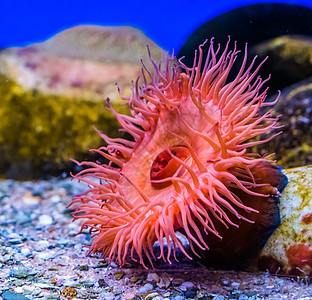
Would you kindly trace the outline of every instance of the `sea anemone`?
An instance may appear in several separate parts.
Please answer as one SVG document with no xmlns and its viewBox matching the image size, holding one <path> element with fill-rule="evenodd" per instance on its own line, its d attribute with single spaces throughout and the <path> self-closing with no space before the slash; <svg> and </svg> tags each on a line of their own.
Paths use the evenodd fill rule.
<svg viewBox="0 0 312 300">
<path fill-rule="evenodd" d="M 277 99 L 273 102 L 265 102 L 267 89 L 262 88 L 268 79 L 262 80 L 257 73 L 263 62 L 254 68 L 255 58 L 247 69 L 247 45 L 240 69 L 234 79 L 228 83 L 228 77 L 239 52 L 235 43 L 233 51 L 228 51 L 230 39 L 222 53 L 219 44 L 216 50 L 211 38 L 206 59 L 203 53 L 204 42 L 196 52 L 193 67 L 188 67 L 172 56 L 165 56 L 162 63 L 156 63 L 150 55 L 153 70 L 149 70 L 142 61 L 142 75 L 133 83 L 131 97 L 122 97 L 129 106 L 132 116 L 119 114 L 107 103 L 108 107 L 118 120 L 124 131 L 131 135 L 133 139 L 111 138 L 99 131 L 98 132 L 108 146 L 90 150 L 108 159 L 108 163 L 92 162 L 76 162 L 82 166 L 88 166 L 73 177 L 89 184 L 90 189 L 74 198 L 71 205 L 78 204 L 72 214 L 74 219 L 85 219 L 81 230 L 88 228 L 94 239 L 88 253 L 101 253 L 103 257 L 124 265 L 128 257 L 135 261 L 137 256 L 141 264 L 146 267 L 144 256 L 152 264 L 156 258 L 153 246 L 158 240 L 160 253 L 158 257 L 170 263 L 172 256 L 176 259 L 177 247 L 190 259 L 213 248 L 213 244 L 224 241 L 223 235 L 239 236 L 239 230 L 244 231 L 244 226 L 256 226 L 257 215 L 262 216 L 262 210 L 269 215 L 264 239 L 279 225 L 279 214 L 275 204 L 283 184 L 284 177 L 268 158 L 246 150 L 258 144 L 267 142 L 279 133 L 272 134 L 266 141 L 255 138 L 279 127 L 270 110 L 260 114 L 260 108 L 274 105 Z M 261 203 L 267 203 L 267 199 L 274 200 L 274 213 L 268 208 L 262 209 Z M 183 233 L 190 243 L 188 250 L 177 235 L 178 231 Z M 251 228 L 247 233 L 252 236 L 256 231 Z M 247 235 L 241 238 L 249 240 Z"/>
</svg>

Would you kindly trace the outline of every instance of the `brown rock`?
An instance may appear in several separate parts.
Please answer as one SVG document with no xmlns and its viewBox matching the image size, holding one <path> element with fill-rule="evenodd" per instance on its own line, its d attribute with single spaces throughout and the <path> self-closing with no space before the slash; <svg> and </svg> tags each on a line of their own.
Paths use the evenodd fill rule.
<svg viewBox="0 0 312 300">
<path fill-rule="evenodd" d="M 49 174 L 57 175 L 73 166 L 68 164 L 69 158 L 85 159 L 88 148 L 97 148 L 104 143 L 92 128 L 93 124 L 104 133 L 117 134 L 119 126 L 111 112 L 104 108 L 104 100 L 109 97 L 114 108 L 120 112 L 127 112 L 127 106 L 120 106 L 121 100 L 115 85 L 116 81 L 124 95 L 130 95 L 131 82 L 136 79 L 142 67 L 140 60 L 148 61 L 147 45 L 149 45 L 154 59 L 159 61 L 162 56 L 162 50 L 138 30 L 128 27 L 79 26 L 63 31 L 45 42 L 27 46 L 22 48 L 8 48 L 0 51 L 0 96 L 1 100 L 0 113 L 0 153 L 1 157 L 0 166 L 0 175 L 13 178 L 27 179 Z"/>
<path fill-rule="evenodd" d="M 140 60 L 149 61 L 147 49 L 148 45 L 155 60 L 160 60 L 162 56 L 162 50 L 139 30 L 129 27 L 77 26 L 64 31 L 44 42 L 27 46 L 23 48 L 10 48 L 0 51 L 0 72 L 10 79 L 21 85 L 26 89 L 33 89 L 44 93 L 83 98 L 90 98 L 100 100 L 110 97 L 113 102 L 119 99 L 115 83 L 124 91 L 130 89 L 132 80 L 136 79 L 142 67 Z"/>
</svg>

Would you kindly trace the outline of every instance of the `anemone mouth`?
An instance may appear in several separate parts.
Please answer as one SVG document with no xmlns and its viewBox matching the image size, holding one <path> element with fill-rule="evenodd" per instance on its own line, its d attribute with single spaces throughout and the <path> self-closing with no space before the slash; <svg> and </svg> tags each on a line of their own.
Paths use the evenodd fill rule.
<svg viewBox="0 0 312 300">
<path fill-rule="evenodd" d="M 150 179 L 152 187 L 156 189 L 162 189 L 167 187 L 173 184 L 171 180 L 164 181 L 164 179 L 172 177 L 177 171 L 181 167 L 181 163 L 173 158 L 172 156 L 176 157 L 183 161 L 190 156 L 190 152 L 188 148 L 184 146 L 175 146 L 170 148 L 159 153 L 154 160 L 151 167 L 150 172 Z M 162 182 L 156 182 L 160 180 Z"/>
</svg>

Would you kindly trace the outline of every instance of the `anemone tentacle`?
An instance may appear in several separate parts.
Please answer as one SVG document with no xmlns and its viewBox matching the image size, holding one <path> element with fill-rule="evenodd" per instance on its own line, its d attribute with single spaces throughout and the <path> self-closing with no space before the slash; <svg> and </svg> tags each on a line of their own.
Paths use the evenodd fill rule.
<svg viewBox="0 0 312 300">
<path fill-rule="evenodd" d="M 149 70 L 142 62 L 142 74 L 132 85 L 132 92 L 130 97 L 121 96 L 129 105 L 131 116 L 119 114 L 113 109 L 107 100 L 107 106 L 118 120 L 123 130 L 132 136 L 132 141 L 121 138 L 112 138 L 97 130 L 107 145 L 98 149 L 91 149 L 110 161 L 110 163 L 76 162 L 80 165 L 89 167 L 73 177 L 85 182 L 90 186 L 89 190 L 73 199 L 72 203 L 75 207 L 73 214 L 74 219 L 86 219 L 81 228 L 88 228 L 94 238 L 89 253 L 102 253 L 103 257 L 116 261 L 123 265 L 126 261 L 128 251 L 131 259 L 136 260 L 135 253 L 141 264 L 146 267 L 143 257 L 144 252 L 151 266 L 155 258 L 153 245 L 158 240 L 160 249 L 160 258 L 171 263 L 171 255 L 176 260 L 176 249 L 179 248 L 187 257 L 191 259 L 182 242 L 176 235 L 176 231 L 182 231 L 189 241 L 191 251 L 198 256 L 197 249 L 209 250 L 205 235 L 213 235 L 219 239 L 223 239 L 215 225 L 215 221 L 227 228 L 233 226 L 238 228 L 237 221 L 252 222 L 242 211 L 249 214 L 258 210 L 245 204 L 237 194 L 238 189 L 251 197 L 267 198 L 269 194 L 256 191 L 257 188 L 264 188 L 267 184 L 259 183 L 254 174 L 254 167 L 259 163 L 269 163 L 269 158 L 253 155 L 249 148 L 260 143 L 264 143 L 278 134 L 276 133 L 266 140 L 249 140 L 279 127 L 275 119 L 269 110 L 260 116 L 260 108 L 274 105 L 278 99 L 269 103 L 265 102 L 267 90 L 263 88 L 269 78 L 262 80 L 257 74 L 264 61 L 255 67 L 256 56 L 247 68 L 247 44 L 244 51 L 242 64 L 234 79 L 228 83 L 228 77 L 240 51 L 235 47 L 229 52 L 230 39 L 222 52 L 219 44 L 216 50 L 211 38 L 206 58 L 203 49 L 207 41 L 196 50 L 193 66 L 187 67 L 182 61 L 168 55 L 164 59 L 164 65 L 156 63 L 150 55 L 153 70 Z M 164 238 L 169 244 L 165 255 Z M 277 189 L 271 188 L 269 192 L 278 194 Z M 198 228 L 198 224 L 203 227 L 203 232 Z"/>
</svg>

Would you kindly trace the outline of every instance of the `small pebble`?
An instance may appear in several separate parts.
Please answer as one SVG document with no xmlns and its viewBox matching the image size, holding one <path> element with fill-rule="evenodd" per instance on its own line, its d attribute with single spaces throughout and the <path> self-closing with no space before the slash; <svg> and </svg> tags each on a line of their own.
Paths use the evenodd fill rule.
<svg viewBox="0 0 312 300">
<path fill-rule="evenodd" d="M 222 280 L 221 284 L 224 286 L 229 286 L 230 282 L 227 280 Z"/>
<path fill-rule="evenodd" d="M 103 288 L 104 286 L 104 288 L 107 287 L 108 287 L 108 285 L 105 281 L 105 280 L 101 278 L 101 279 L 98 280 L 99 287 Z"/>
<path fill-rule="evenodd" d="M 225 299 L 224 296 L 220 295 L 215 295 L 217 296 L 214 296 L 213 300 L 224 300 Z"/>
<path fill-rule="evenodd" d="M 26 278 L 29 274 L 29 273 L 28 269 L 27 269 L 23 267 L 18 267 L 20 268 L 15 268 L 11 269 L 10 274 L 10 276 L 21 279 L 22 278 Z"/>
<path fill-rule="evenodd" d="M 29 300 L 29 298 L 24 296 L 24 295 L 17 293 L 9 291 L 7 291 L 2 294 L 2 299 L 5 300 Z"/>
<path fill-rule="evenodd" d="M 133 283 L 136 283 L 138 281 L 138 277 L 134 276 L 131 276 L 130 279 Z"/>
<path fill-rule="evenodd" d="M 43 260 L 47 260 L 52 259 L 55 257 L 55 252 L 53 251 L 50 251 L 46 252 L 39 252 L 37 255 L 37 257 Z"/>
<path fill-rule="evenodd" d="M 101 298 L 99 299 L 111 300 L 115 300 L 115 297 L 112 293 L 106 292 L 101 294 Z"/>
<path fill-rule="evenodd" d="M 23 287 L 19 286 L 21 287 L 16 287 L 15 290 L 16 293 L 23 293 L 24 290 Z"/>
<path fill-rule="evenodd" d="M 144 300 L 150 300 L 155 298 L 158 294 L 158 292 L 147 292 L 149 293 L 144 293 L 142 296 Z"/>
<path fill-rule="evenodd" d="M 280 280 L 277 284 L 280 286 L 284 286 L 284 280 Z"/>
<path fill-rule="evenodd" d="M 42 215 L 40 215 L 39 218 L 39 224 L 42 226 L 48 226 L 52 225 L 53 221 L 53 219 L 50 215 L 44 214 Z"/>
<path fill-rule="evenodd" d="M 149 282 L 155 281 L 153 282 L 159 282 L 160 278 L 157 273 L 148 273 L 146 281 L 147 280 Z"/>
<path fill-rule="evenodd" d="M 22 247 L 24 248 L 20 248 L 22 249 L 20 250 L 22 255 L 26 257 L 27 256 L 31 254 L 31 252 L 29 248 L 27 247 Z"/>
<path fill-rule="evenodd" d="M 112 268 L 117 268 L 118 266 L 115 262 L 111 262 L 110 265 Z"/>
<path fill-rule="evenodd" d="M 63 246 L 68 244 L 70 242 L 68 240 L 64 239 L 60 239 L 54 244 L 57 246 Z M 79 251 L 81 247 L 80 246 L 81 245 L 76 245 L 74 246 L 79 246 L 79 247 Z"/>
<path fill-rule="evenodd" d="M 125 274 L 123 271 L 118 271 L 117 273 L 116 271 L 114 275 L 117 280 L 119 280 L 123 278 Z"/>
<path fill-rule="evenodd" d="M 175 278 L 172 280 L 172 284 L 176 286 L 176 285 L 180 285 L 185 281 L 181 278 Z"/>
<path fill-rule="evenodd" d="M 264 278 L 255 278 L 254 280 L 254 284 L 257 285 L 263 285 L 265 282 Z"/>
<path fill-rule="evenodd" d="M 171 281 L 167 273 L 165 273 L 161 275 L 160 280 L 157 284 L 157 286 L 159 286 L 161 288 L 166 287 L 164 288 L 168 288 L 170 286 L 171 282 Z"/>
<path fill-rule="evenodd" d="M 146 283 L 146 284 L 138 289 L 138 292 L 144 294 L 142 293 L 147 293 L 147 292 L 152 290 L 153 289 L 153 285 L 149 283 Z"/>
<path fill-rule="evenodd" d="M 181 291 L 185 291 L 184 292 L 188 289 L 192 288 L 194 285 L 192 282 L 183 282 L 179 287 Z"/>
<path fill-rule="evenodd" d="M 236 282 L 232 282 L 231 285 L 233 288 L 237 289 L 240 285 L 240 283 Z"/>
<path fill-rule="evenodd" d="M 84 280 L 86 281 L 82 281 L 80 282 L 84 287 L 89 288 L 94 286 L 96 284 L 94 282 L 89 280 Z"/>
<path fill-rule="evenodd" d="M 121 294 L 122 294 L 122 290 L 114 288 L 114 295 L 117 296 Z"/>
<path fill-rule="evenodd" d="M 46 240 L 42 240 L 40 241 L 36 244 L 35 249 L 37 251 L 42 251 L 47 249 L 49 245 L 49 242 Z"/>
<path fill-rule="evenodd" d="M 125 296 L 125 300 L 131 300 L 135 298 L 136 297 L 136 293 L 132 292 L 128 292 L 130 293 L 126 293 Z"/>
<path fill-rule="evenodd" d="M 78 266 L 78 269 L 81 271 L 88 271 L 89 270 L 89 266 L 87 265 L 82 265 Z"/>
<path fill-rule="evenodd" d="M 34 196 L 33 197 L 32 192 L 28 191 L 26 191 L 22 199 L 23 202 L 27 205 L 38 205 L 40 202 L 40 198 L 36 196 Z"/>
<path fill-rule="evenodd" d="M 53 195 L 53 196 L 49 198 L 49 202 L 50 201 L 53 203 L 57 203 L 61 202 L 62 198 L 58 195 Z"/>
<path fill-rule="evenodd" d="M 194 298 L 197 292 L 197 290 L 195 289 L 189 289 L 191 290 L 187 290 L 184 295 L 185 295 L 186 298 Z"/>
<path fill-rule="evenodd" d="M 35 290 L 35 286 L 23 285 L 25 286 L 22 286 L 24 293 L 30 294 L 31 293 Z"/>
</svg>

